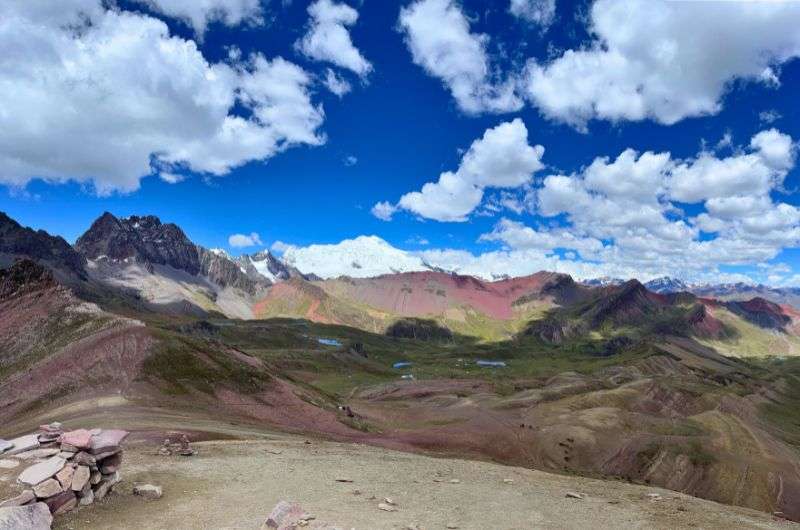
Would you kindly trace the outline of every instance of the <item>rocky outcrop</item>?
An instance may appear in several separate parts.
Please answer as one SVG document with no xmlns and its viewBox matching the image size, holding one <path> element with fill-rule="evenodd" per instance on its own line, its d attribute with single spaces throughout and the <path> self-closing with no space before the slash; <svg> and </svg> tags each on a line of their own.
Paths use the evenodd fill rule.
<svg viewBox="0 0 800 530">
<path fill-rule="evenodd" d="M 0 267 L 4 264 L 9 265 L 18 259 L 27 258 L 47 266 L 59 273 L 64 277 L 75 278 L 82 280 L 86 280 L 85 259 L 77 252 L 61 237 L 53 236 L 42 230 L 37 231 L 23 226 L 0 211 Z"/>
<path fill-rule="evenodd" d="M 162 224 L 159 218 L 154 216 L 135 216 L 119 219 L 107 211 L 93 223 L 89 230 L 77 240 L 75 247 L 85 258 L 94 260 L 103 258 L 114 261 L 132 260 L 150 266 L 154 264 L 166 265 L 195 275 L 201 272 L 201 266 L 197 248 L 177 225 L 170 223 Z"/>
</svg>

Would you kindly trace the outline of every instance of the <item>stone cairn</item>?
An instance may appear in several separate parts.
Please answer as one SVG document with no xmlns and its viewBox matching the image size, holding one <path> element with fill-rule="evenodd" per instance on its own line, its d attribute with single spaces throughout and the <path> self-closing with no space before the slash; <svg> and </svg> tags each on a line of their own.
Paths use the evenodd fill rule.
<svg viewBox="0 0 800 530">
<path fill-rule="evenodd" d="M 122 459 L 121 443 L 129 432 L 121 430 L 81 429 L 65 432 L 59 422 L 40 426 L 38 432 L 7 441 L 0 439 L 0 457 L 12 456 L 24 462 L 29 461 L 35 462 L 21 472 L 17 480 L 25 489 L 16 497 L 0 502 L 0 508 L 21 507 L 30 509 L 32 505 L 41 504 L 47 507 L 48 514 L 59 515 L 102 499 L 121 481 L 119 470 Z M 35 506 L 43 512 L 43 506 Z"/>
</svg>

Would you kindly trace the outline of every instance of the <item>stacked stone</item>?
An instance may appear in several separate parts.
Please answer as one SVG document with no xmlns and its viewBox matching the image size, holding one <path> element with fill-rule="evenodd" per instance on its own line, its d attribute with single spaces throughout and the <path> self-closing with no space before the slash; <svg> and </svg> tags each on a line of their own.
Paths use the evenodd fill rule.
<svg viewBox="0 0 800 530">
<path fill-rule="evenodd" d="M 19 475 L 18 482 L 27 488 L 18 496 L 0 503 L 0 508 L 44 503 L 52 515 L 63 514 L 79 506 L 88 505 L 105 497 L 121 479 L 119 471 L 122 460 L 121 443 L 129 433 L 121 430 L 81 429 L 65 432 L 59 422 L 41 426 L 38 433 L 24 436 L 0 445 L 0 456 L 13 456 L 18 459 L 37 461 Z"/>
</svg>

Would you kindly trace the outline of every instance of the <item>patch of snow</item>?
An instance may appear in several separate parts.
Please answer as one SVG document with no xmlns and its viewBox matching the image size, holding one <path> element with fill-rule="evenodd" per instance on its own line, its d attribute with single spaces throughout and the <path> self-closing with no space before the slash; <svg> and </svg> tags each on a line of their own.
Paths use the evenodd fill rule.
<svg viewBox="0 0 800 530">
<path fill-rule="evenodd" d="M 268 265 L 270 260 L 267 258 L 258 261 L 248 257 L 251 263 L 258 273 L 269 280 L 273 283 L 277 283 L 281 281 L 281 279 L 271 272 Z"/>
</svg>

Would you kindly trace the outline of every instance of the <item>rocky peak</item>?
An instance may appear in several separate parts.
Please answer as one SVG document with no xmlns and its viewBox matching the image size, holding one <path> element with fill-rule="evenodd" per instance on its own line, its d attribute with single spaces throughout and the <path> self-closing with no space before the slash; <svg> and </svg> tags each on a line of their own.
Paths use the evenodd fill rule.
<svg viewBox="0 0 800 530">
<path fill-rule="evenodd" d="M 114 261 L 133 260 L 151 267 L 155 264 L 167 265 L 194 275 L 201 271 L 200 261 L 197 249 L 180 228 L 172 223 L 162 224 L 157 216 L 132 216 L 121 219 L 106 211 L 92 225 L 89 230 L 77 240 L 75 248 L 88 259 L 94 260 L 103 258 Z"/>
<path fill-rule="evenodd" d="M 85 264 L 84 258 L 79 254 L 61 237 L 53 236 L 42 230 L 36 231 L 30 228 L 22 226 L 4 213 L 0 211 L 0 263 L 4 262 L 10 264 L 21 258 L 29 258 L 34 261 L 43 263 L 57 272 L 63 278 L 68 277 L 73 278 L 86 279 Z"/>
</svg>

